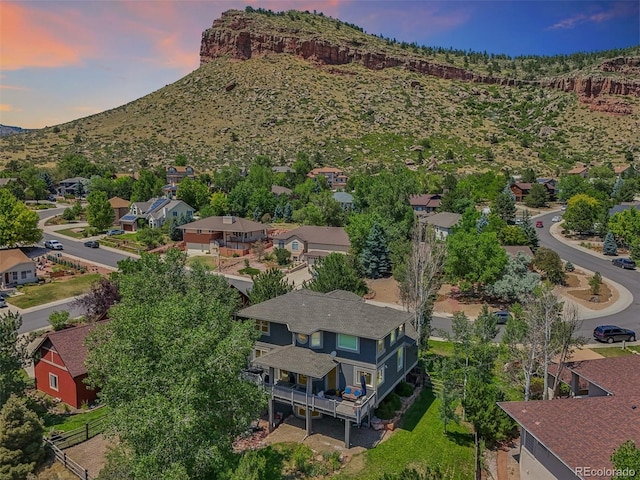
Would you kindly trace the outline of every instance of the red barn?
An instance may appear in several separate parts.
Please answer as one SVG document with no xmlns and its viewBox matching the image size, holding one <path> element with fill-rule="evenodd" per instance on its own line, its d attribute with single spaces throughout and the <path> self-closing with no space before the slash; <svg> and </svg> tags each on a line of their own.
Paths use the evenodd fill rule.
<svg viewBox="0 0 640 480">
<path fill-rule="evenodd" d="M 34 366 L 37 389 L 47 394 L 60 399 L 65 403 L 75 408 L 80 408 L 83 402 L 91 403 L 97 396 L 97 391 L 91 390 L 82 382 L 87 376 L 87 371 L 85 366 L 86 348 L 83 342 L 95 324 L 90 324 L 48 333 L 34 351 Z"/>
</svg>

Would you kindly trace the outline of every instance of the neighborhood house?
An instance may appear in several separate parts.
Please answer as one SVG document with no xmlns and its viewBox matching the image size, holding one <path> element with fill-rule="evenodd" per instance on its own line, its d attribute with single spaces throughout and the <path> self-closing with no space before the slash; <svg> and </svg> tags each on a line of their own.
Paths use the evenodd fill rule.
<svg viewBox="0 0 640 480">
<path fill-rule="evenodd" d="M 448 212 L 441 212 L 436 214 L 420 217 L 420 222 L 424 222 L 434 227 L 436 237 L 441 240 L 445 239 L 451 232 L 454 226 L 457 225 L 462 217 L 460 214 Z"/>
<path fill-rule="evenodd" d="M 314 179 L 320 176 L 325 178 L 331 190 L 335 190 L 342 189 L 346 188 L 347 178 L 342 170 L 337 168 L 329 167 L 322 167 L 311 170 L 307 175 L 308 177 Z"/>
<path fill-rule="evenodd" d="M 170 221 L 172 218 L 177 220 L 182 217 L 190 220 L 194 214 L 194 209 L 181 200 L 174 200 L 166 198 L 155 198 L 145 202 L 135 202 L 131 204 L 129 213 L 120 218 L 118 222 L 122 230 L 127 231 L 135 231 L 142 225 L 147 225 L 151 228 L 159 228 L 163 226 L 165 222 Z"/>
<path fill-rule="evenodd" d="M 19 249 L 16 248 L 0 250 L 0 288 L 6 288 L 24 284 L 37 282 L 36 264 Z"/>
<path fill-rule="evenodd" d="M 409 199 L 409 203 L 412 208 L 416 214 L 422 214 L 435 212 L 439 208 L 441 204 L 441 200 L 442 196 L 439 194 L 420 194 L 418 195 L 411 195 Z"/>
<path fill-rule="evenodd" d="M 97 391 L 89 389 L 83 381 L 87 376 L 87 371 L 85 364 L 87 349 L 84 343 L 85 339 L 96 324 L 90 324 L 48 333 L 34 349 L 34 367 L 37 389 L 75 408 L 80 408 L 84 402 L 88 404 L 97 399 Z"/>
<path fill-rule="evenodd" d="M 304 226 L 274 236 L 273 239 L 275 247 L 286 249 L 291 252 L 293 261 L 305 261 L 311 266 L 318 258 L 322 258 L 334 252 L 343 253 L 347 253 L 350 247 L 349 237 L 343 227 Z"/>
<path fill-rule="evenodd" d="M 349 447 L 350 426 L 369 422 L 376 407 L 401 382 L 418 363 L 417 335 L 410 322 L 411 313 L 365 303 L 363 299 L 353 293 L 339 290 L 324 294 L 304 289 L 291 292 L 241 310 L 236 314 L 240 318 L 255 322 L 255 327 L 261 335 L 255 345 L 249 376 L 263 385 L 269 394 L 269 419 L 270 429 L 274 424 L 274 412 L 287 410 L 306 420 L 307 435 L 312 433 L 312 419 L 326 415 L 342 419 L 345 424 L 345 447 Z"/>
<path fill-rule="evenodd" d="M 235 254 L 241 256 L 249 254 L 253 244 L 259 241 L 267 241 L 267 230 L 264 224 L 233 216 L 212 216 L 179 227 L 183 233 L 183 239 L 186 243 L 188 249 L 203 251 L 226 256 L 231 256 Z"/>
</svg>

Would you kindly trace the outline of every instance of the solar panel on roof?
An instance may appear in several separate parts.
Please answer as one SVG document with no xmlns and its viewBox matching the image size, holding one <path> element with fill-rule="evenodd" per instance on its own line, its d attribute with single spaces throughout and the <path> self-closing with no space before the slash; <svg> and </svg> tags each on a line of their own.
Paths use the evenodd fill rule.
<svg viewBox="0 0 640 480">
<path fill-rule="evenodd" d="M 132 214 L 128 214 L 121 217 L 121 220 L 127 221 L 131 221 L 135 220 L 137 216 Z"/>
<path fill-rule="evenodd" d="M 151 212 L 163 204 L 168 199 L 161 198 L 154 201 L 147 211 L 147 212 Z"/>
</svg>

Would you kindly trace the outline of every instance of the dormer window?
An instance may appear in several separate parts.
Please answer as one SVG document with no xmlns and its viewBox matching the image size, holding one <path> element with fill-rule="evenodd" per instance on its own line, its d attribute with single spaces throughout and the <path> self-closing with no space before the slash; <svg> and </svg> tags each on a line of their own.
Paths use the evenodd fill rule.
<svg viewBox="0 0 640 480">
<path fill-rule="evenodd" d="M 390 344 L 393 345 L 396 341 L 396 331 L 395 329 L 391 332 L 390 339 Z"/>
<path fill-rule="evenodd" d="M 401 324 L 398 328 L 398 338 L 402 337 L 404 334 L 404 324 Z"/>
</svg>

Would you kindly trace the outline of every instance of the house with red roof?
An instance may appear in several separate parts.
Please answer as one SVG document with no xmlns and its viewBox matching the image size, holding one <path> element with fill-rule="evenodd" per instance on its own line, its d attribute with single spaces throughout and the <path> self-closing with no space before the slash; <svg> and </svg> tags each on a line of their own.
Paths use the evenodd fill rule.
<svg viewBox="0 0 640 480">
<path fill-rule="evenodd" d="M 75 408 L 80 408 L 83 403 L 92 403 L 97 397 L 97 390 L 91 390 L 83 381 L 87 376 L 85 361 L 87 351 L 84 341 L 91 330 L 95 328 L 96 324 L 90 324 L 48 333 L 34 349 L 34 367 L 37 389 Z"/>
<path fill-rule="evenodd" d="M 502 402 L 497 404 L 521 426 L 520 453 L 520 480 L 572 480 L 595 479 L 602 480 L 624 476 L 616 474 L 611 459 L 613 452 L 629 439 L 640 445 L 640 355 L 630 355 L 567 363 L 560 371 L 560 381 L 570 386 L 572 398 L 522 402 Z M 558 372 L 557 366 L 550 369 L 551 383 Z"/>
<path fill-rule="evenodd" d="M 438 194 L 419 194 L 415 195 L 411 195 L 409 198 L 409 203 L 412 208 L 417 215 L 435 212 L 441 205 L 441 201 L 442 195 Z"/>
</svg>

